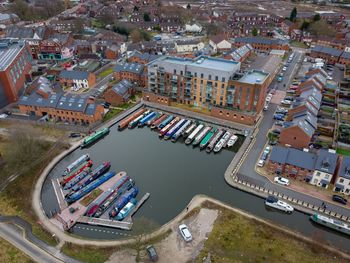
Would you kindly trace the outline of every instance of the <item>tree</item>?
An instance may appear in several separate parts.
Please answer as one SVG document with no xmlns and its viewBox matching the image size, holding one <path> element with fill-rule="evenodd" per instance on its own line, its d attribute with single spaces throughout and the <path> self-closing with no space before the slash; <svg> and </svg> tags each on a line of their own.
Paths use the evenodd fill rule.
<svg viewBox="0 0 350 263">
<path fill-rule="evenodd" d="M 320 14 L 316 13 L 318 14 L 315 14 L 314 18 L 313 16 L 313 21 L 316 21 L 314 22 L 321 20 L 321 18 Z"/>
<path fill-rule="evenodd" d="M 257 28 L 254 27 L 252 30 L 252 34 L 253 36 L 257 36 L 258 35 L 258 31 Z"/>
<path fill-rule="evenodd" d="M 187 4 L 186 9 L 191 9 L 191 5 L 189 4 Z"/>
<path fill-rule="evenodd" d="M 337 31 L 324 20 L 320 20 L 310 24 L 309 29 L 309 30 L 313 35 L 318 36 L 322 36 L 335 37 Z"/>
<path fill-rule="evenodd" d="M 130 33 L 130 37 L 132 42 L 134 43 L 138 43 L 138 42 L 142 41 L 143 38 L 140 30 L 138 29 L 133 29 Z"/>
<path fill-rule="evenodd" d="M 220 27 L 220 26 L 216 24 L 210 24 L 212 23 L 205 25 L 206 31 L 208 36 L 212 36 L 217 35 L 221 33 L 222 33 L 222 27 Z"/>
<path fill-rule="evenodd" d="M 300 30 L 307 30 L 309 28 L 310 24 L 310 22 L 309 22 L 305 20 L 304 20 L 301 26 L 300 25 Z"/>
<path fill-rule="evenodd" d="M 153 28 L 154 31 L 156 31 L 160 32 L 161 30 L 161 28 L 159 24 L 157 26 L 156 24 Z"/>
<path fill-rule="evenodd" d="M 294 7 L 290 14 L 290 21 L 295 22 L 297 15 L 297 11 L 296 7 Z"/>
<path fill-rule="evenodd" d="M 144 13 L 143 16 L 144 21 L 146 22 L 150 22 L 151 20 L 150 15 L 148 13 Z"/>
</svg>

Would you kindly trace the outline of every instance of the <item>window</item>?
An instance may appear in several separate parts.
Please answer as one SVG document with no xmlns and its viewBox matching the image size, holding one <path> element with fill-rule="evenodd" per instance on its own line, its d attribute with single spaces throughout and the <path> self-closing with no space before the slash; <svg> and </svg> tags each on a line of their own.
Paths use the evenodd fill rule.
<svg viewBox="0 0 350 263">
<path fill-rule="evenodd" d="M 329 179 L 329 174 L 326 174 L 324 178 L 327 179 Z"/>
<path fill-rule="evenodd" d="M 183 75 L 183 71 L 180 71 L 180 75 Z"/>
<path fill-rule="evenodd" d="M 340 180 L 339 178 L 339 183 L 344 183 L 344 179 L 342 177 Z"/>
<path fill-rule="evenodd" d="M 222 82 L 225 82 L 225 77 L 222 77 Z"/>
<path fill-rule="evenodd" d="M 195 77 L 197 77 L 197 73 L 195 71 L 194 76 Z"/>
<path fill-rule="evenodd" d="M 201 75 L 201 78 L 204 78 L 203 72 Z"/>
<path fill-rule="evenodd" d="M 318 172 L 317 171 L 316 176 L 320 176 L 320 174 L 322 173 Z"/>
<path fill-rule="evenodd" d="M 209 73 L 208 79 L 211 80 L 211 75 Z"/>
<path fill-rule="evenodd" d="M 218 81 L 218 76 L 215 76 L 215 81 Z"/>
<path fill-rule="evenodd" d="M 174 74 L 176 74 L 176 69 L 174 69 Z"/>
</svg>

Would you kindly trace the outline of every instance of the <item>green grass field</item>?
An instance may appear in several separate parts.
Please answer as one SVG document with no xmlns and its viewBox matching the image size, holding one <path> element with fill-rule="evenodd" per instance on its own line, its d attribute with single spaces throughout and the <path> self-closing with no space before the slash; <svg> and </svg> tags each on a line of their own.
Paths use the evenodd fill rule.
<svg viewBox="0 0 350 263">
<path fill-rule="evenodd" d="M 343 155 L 350 156 L 350 150 L 341 148 L 337 148 L 336 152 L 339 154 Z"/>
<path fill-rule="evenodd" d="M 0 262 L 17 263 L 34 263 L 34 261 L 32 260 L 25 254 L 21 251 L 5 240 L 1 238 L 0 239 Z"/>
<path fill-rule="evenodd" d="M 343 263 L 347 262 L 330 252 L 325 250 L 316 244 L 310 244 L 296 238 L 267 225 L 261 223 L 253 219 L 247 218 L 237 213 L 223 209 L 220 216 L 215 223 L 213 230 L 210 234 L 208 240 L 204 243 L 204 248 L 196 260 L 197 263 L 203 262 L 202 259 L 210 253 L 211 257 L 211 262 L 221 262 L 225 263 L 242 262 L 262 262 L 277 263 L 282 262 L 325 263 Z M 315 242 L 321 242 L 315 237 Z"/>
</svg>

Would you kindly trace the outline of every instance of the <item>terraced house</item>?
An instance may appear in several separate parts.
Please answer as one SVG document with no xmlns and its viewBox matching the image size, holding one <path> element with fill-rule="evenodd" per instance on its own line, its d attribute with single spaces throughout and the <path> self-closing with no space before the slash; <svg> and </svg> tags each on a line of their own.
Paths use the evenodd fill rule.
<svg viewBox="0 0 350 263">
<path fill-rule="evenodd" d="M 349 195 L 350 195 L 350 157 L 348 156 L 343 156 L 343 160 L 342 161 L 338 172 L 338 176 L 335 182 L 335 184 L 334 191 L 343 193 Z"/>
<path fill-rule="evenodd" d="M 204 109 L 209 110 L 212 116 L 231 121 L 252 125 L 256 122 L 257 114 L 262 110 L 267 87 L 271 81 L 270 74 L 262 71 L 254 70 L 244 74 L 237 74 L 240 68 L 240 62 L 232 61 L 216 58 L 201 56 L 194 59 L 164 56 L 148 64 L 148 81 L 147 90 L 143 94 L 143 98 L 147 101 L 169 105 L 172 103 L 178 103 L 185 104 Z"/>
</svg>

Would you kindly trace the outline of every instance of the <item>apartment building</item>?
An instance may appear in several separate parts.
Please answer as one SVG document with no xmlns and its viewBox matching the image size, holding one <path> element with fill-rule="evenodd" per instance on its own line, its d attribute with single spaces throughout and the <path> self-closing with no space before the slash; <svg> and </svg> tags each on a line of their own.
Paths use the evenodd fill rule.
<svg viewBox="0 0 350 263">
<path fill-rule="evenodd" d="M 259 37 L 235 37 L 233 45 L 237 47 L 240 47 L 247 44 L 250 44 L 253 48 L 262 52 L 268 52 L 275 49 L 276 50 L 284 50 L 288 51 L 289 50 L 289 46 L 288 42 L 280 39 L 276 39 Z"/>
<path fill-rule="evenodd" d="M 26 80 L 30 79 L 31 75 L 32 64 L 31 63 L 32 59 L 29 48 L 24 41 L 18 41 L 6 39 L 0 40 L 0 107 L 3 107 L 12 102 L 17 101 L 24 87 Z"/>
<path fill-rule="evenodd" d="M 169 105 L 173 102 L 190 105 L 209 110 L 212 116 L 231 121 L 252 125 L 256 122 L 258 114 L 262 110 L 267 87 L 271 81 L 270 74 L 262 71 L 254 70 L 244 74 L 236 74 L 240 68 L 240 62 L 232 61 L 216 58 L 201 56 L 193 59 L 164 56 L 148 64 L 148 90 L 144 92 L 143 97 L 147 101 Z"/>
<path fill-rule="evenodd" d="M 81 89 L 88 89 L 95 85 L 96 81 L 96 77 L 94 73 L 86 72 L 88 71 L 72 70 L 62 70 L 60 73 L 59 78 L 60 84 L 67 87 L 71 87 L 73 91 L 77 91 Z"/>
</svg>

